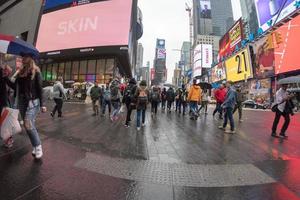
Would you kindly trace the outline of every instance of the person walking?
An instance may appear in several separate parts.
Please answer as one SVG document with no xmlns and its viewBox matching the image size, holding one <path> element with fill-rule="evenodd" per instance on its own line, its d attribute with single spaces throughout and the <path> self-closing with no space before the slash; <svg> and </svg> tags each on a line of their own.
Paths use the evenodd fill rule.
<svg viewBox="0 0 300 200">
<path fill-rule="evenodd" d="M 111 114 L 111 92 L 109 86 L 109 84 L 107 84 L 103 94 L 103 98 L 102 111 L 102 116 L 105 116 L 106 107 L 108 107 L 109 113 L 109 117 Z"/>
<path fill-rule="evenodd" d="M 213 117 L 215 117 L 215 115 L 218 111 L 219 113 L 219 119 L 222 120 L 223 118 L 223 109 L 221 105 L 224 103 L 226 96 L 227 90 L 226 92 L 225 84 L 222 83 L 218 89 L 214 92 L 214 94 L 216 101 L 216 107 L 213 113 Z"/>
<path fill-rule="evenodd" d="M 186 114 L 186 110 L 187 104 L 188 93 L 186 89 L 185 85 L 182 85 L 182 93 L 180 99 L 181 104 L 182 108 L 182 114 L 184 115 Z M 179 109 L 179 113 L 181 113 L 181 106 Z"/>
<path fill-rule="evenodd" d="M 237 96 L 237 102 L 233 111 L 233 115 L 238 109 L 239 118 L 239 122 L 243 122 L 242 115 L 243 117 L 243 103 L 246 99 L 245 94 L 242 92 L 240 84 L 239 86 L 238 84 L 236 88 Z"/>
<path fill-rule="evenodd" d="M 275 107 L 275 117 L 273 123 L 271 136 L 276 138 L 278 137 L 276 131 L 277 131 L 277 127 L 280 121 L 281 115 L 284 119 L 284 123 L 280 132 L 279 137 L 285 139 L 289 136 L 286 135 L 286 132 L 289 126 L 290 122 L 290 115 L 294 115 L 293 110 L 294 106 L 291 100 L 294 96 L 293 95 L 289 95 L 287 91 L 288 85 L 281 85 L 280 89 L 276 92 L 275 103 L 272 107 L 272 108 Z"/>
<path fill-rule="evenodd" d="M 154 86 L 151 92 L 150 98 L 151 104 L 151 115 L 153 116 L 157 114 L 158 105 L 160 101 L 160 95 L 158 87 L 156 87 Z"/>
<path fill-rule="evenodd" d="M 236 133 L 234 121 L 233 116 L 233 110 L 235 106 L 236 102 L 236 92 L 232 85 L 233 85 L 233 82 L 229 81 L 226 83 L 227 91 L 227 92 L 225 100 L 221 106 L 225 111 L 225 114 L 223 126 L 219 126 L 219 128 L 225 131 L 225 133 L 233 134 Z M 226 130 L 226 127 L 229 119 L 230 123 L 230 130 Z"/>
<path fill-rule="evenodd" d="M 95 81 L 94 85 L 91 89 L 90 94 L 92 102 L 93 110 L 93 116 L 99 115 L 99 110 L 100 104 L 99 100 L 100 102 L 101 89 L 98 85 L 98 83 L 99 82 Z"/>
<path fill-rule="evenodd" d="M 55 117 L 56 111 L 58 111 L 58 117 L 61 118 L 62 116 L 63 99 L 67 99 L 62 82 L 63 82 L 63 78 L 59 76 L 53 87 L 53 99 L 55 103 L 55 105 L 51 113 L 49 114 L 53 117 Z"/>
<path fill-rule="evenodd" d="M 191 113 L 191 120 L 197 120 L 198 116 L 198 105 L 201 101 L 201 97 L 202 91 L 200 87 L 200 86 L 197 85 L 197 81 L 195 78 L 193 81 L 193 85 L 191 87 L 188 95 L 188 99 L 187 99 L 190 103 L 190 108 L 192 112 Z"/>
<path fill-rule="evenodd" d="M 118 120 L 118 116 L 121 106 L 121 96 L 120 87 L 120 83 L 118 79 L 114 79 L 111 83 L 110 87 L 111 95 L 111 102 L 113 109 L 111 116 L 111 120 L 112 122 Z"/>
<path fill-rule="evenodd" d="M 141 117 L 142 119 L 142 126 L 145 126 L 145 116 L 148 102 L 149 98 L 149 93 L 147 89 L 147 85 L 145 80 L 141 81 L 139 88 L 136 91 L 135 96 L 137 100 L 137 130 L 139 131 L 141 128 Z"/>
<path fill-rule="evenodd" d="M 208 94 L 209 96 L 208 91 L 207 89 L 204 89 L 202 93 L 202 96 L 201 105 L 198 112 L 199 114 L 201 110 L 204 109 L 205 116 L 206 115 L 209 113 L 207 112 L 208 108 Z"/>
<path fill-rule="evenodd" d="M 102 85 L 100 90 L 101 92 L 100 91 L 99 103 L 101 110 L 103 105 L 104 93 L 105 89 L 104 85 Z"/>
<path fill-rule="evenodd" d="M 181 100 L 182 92 L 182 88 L 178 88 L 176 91 L 175 98 L 175 112 L 179 111 L 180 114 L 181 112 Z"/>
<path fill-rule="evenodd" d="M 166 106 L 167 97 L 167 93 L 166 88 L 163 88 L 163 91 L 161 93 L 161 103 L 162 101 L 161 107 L 163 111 L 165 110 Z"/>
<path fill-rule="evenodd" d="M 135 95 L 137 87 L 137 83 L 135 79 L 133 77 L 129 82 L 129 83 L 126 88 L 124 94 L 124 103 L 126 104 L 127 110 L 127 114 L 126 118 L 125 127 L 129 127 L 130 126 L 129 124 L 131 121 L 131 114 L 134 109 L 136 109 L 136 100 L 134 95 Z"/>
<path fill-rule="evenodd" d="M 167 103 L 167 107 L 169 114 L 171 111 L 171 109 L 175 99 L 175 93 L 173 88 L 171 86 L 167 91 L 166 95 Z"/>
<path fill-rule="evenodd" d="M 37 159 L 42 158 L 43 154 L 42 146 L 38 131 L 35 124 L 37 116 L 41 108 L 41 112 L 46 112 L 46 108 L 43 103 L 42 75 L 40 70 L 33 59 L 32 55 L 24 55 L 22 60 L 23 66 L 15 74 L 15 81 L 13 82 L 7 79 L 7 84 L 11 87 L 16 91 L 17 103 L 18 108 L 20 112 L 21 117 L 24 121 L 24 126 L 27 133 L 31 142 L 33 148 L 32 155 Z"/>
</svg>

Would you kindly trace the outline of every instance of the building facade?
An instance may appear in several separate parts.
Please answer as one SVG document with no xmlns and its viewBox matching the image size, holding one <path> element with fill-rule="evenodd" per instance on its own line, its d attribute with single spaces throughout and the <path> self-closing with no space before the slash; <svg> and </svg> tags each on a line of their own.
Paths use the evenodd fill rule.
<svg viewBox="0 0 300 200">
<path fill-rule="evenodd" d="M 137 48 L 137 52 L 136 63 L 134 73 L 136 76 L 140 76 L 140 70 L 143 66 L 143 59 L 144 49 L 142 44 L 140 43 L 139 43 Z"/>
<path fill-rule="evenodd" d="M 245 23 L 245 30 L 246 34 L 252 33 L 256 33 L 259 27 L 257 15 L 255 4 L 256 3 L 252 0 L 240 0 L 241 7 L 242 13 L 242 17 Z"/>
<path fill-rule="evenodd" d="M 167 69 L 166 68 L 166 53 L 165 40 L 163 39 L 157 39 L 156 43 L 155 54 L 154 63 L 154 67 L 155 71 L 154 78 L 151 82 L 152 85 L 159 85 L 165 82 L 166 80 Z"/>
</svg>

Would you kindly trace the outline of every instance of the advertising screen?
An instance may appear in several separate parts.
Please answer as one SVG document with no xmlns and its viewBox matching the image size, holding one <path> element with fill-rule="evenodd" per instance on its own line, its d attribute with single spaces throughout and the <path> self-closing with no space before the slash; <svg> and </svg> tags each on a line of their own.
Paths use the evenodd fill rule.
<svg viewBox="0 0 300 200">
<path fill-rule="evenodd" d="M 258 103 L 266 103 L 270 102 L 270 97 L 271 83 L 271 79 L 262 79 L 260 80 L 252 80 L 250 83 L 250 88 L 249 92 L 250 96 L 251 99 Z"/>
<path fill-rule="evenodd" d="M 227 80 L 235 82 L 240 81 L 251 78 L 253 77 L 252 72 L 252 68 L 250 56 L 248 48 L 246 48 L 228 59 L 225 62 L 226 68 Z"/>
<path fill-rule="evenodd" d="M 264 48 L 264 47 L 266 43 L 267 37 L 265 37 L 259 40 L 260 41 L 255 42 L 254 46 L 255 60 L 253 72 L 256 78 L 265 78 L 269 77 L 274 76 L 275 71 L 274 70 L 275 62 L 275 58 L 274 49 L 268 49 Z"/>
<path fill-rule="evenodd" d="M 202 18 L 206 18 L 211 19 L 211 4 L 210 0 L 200 0 L 200 17 Z"/>
<path fill-rule="evenodd" d="M 202 48 L 201 44 L 199 45 L 197 45 L 194 50 L 194 62 L 193 73 L 193 77 L 200 76 L 202 75 L 202 65 L 201 67 L 202 63 L 201 60 L 202 52 Z"/>
<path fill-rule="evenodd" d="M 278 74 L 296 70 L 300 70 L 299 54 L 299 50 L 298 52 L 300 41 L 299 37 L 300 35 L 300 16 L 298 16 L 282 26 L 276 31 L 282 35 L 282 37 L 283 43 L 279 45 L 279 47 L 275 49 L 275 73 Z"/>
<path fill-rule="evenodd" d="M 166 49 L 157 49 L 157 59 L 166 59 Z"/>
<path fill-rule="evenodd" d="M 220 58 L 224 57 L 229 54 L 230 54 L 235 51 L 236 45 L 239 45 L 241 42 L 243 38 L 243 31 L 242 19 L 239 19 L 233 26 L 221 39 L 219 43 L 220 48 L 219 52 L 219 56 Z"/>
<path fill-rule="evenodd" d="M 213 59 L 212 49 L 212 45 L 206 44 L 202 44 L 202 67 L 205 68 L 211 68 L 212 63 Z"/>
<path fill-rule="evenodd" d="M 213 83 L 221 81 L 226 79 L 226 74 L 225 63 L 223 62 L 221 62 L 213 68 L 212 69 L 211 73 L 212 81 Z"/>
<path fill-rule="evenodd" d="M 36 45 L 40 52 L 45 52 L 86 47 L 115 46 L 128 45 L 129 41 L 129 37 L 131 16 L 132 0 L 114 0 L 110 1 L 102 1 L 64 9 L 42 15 Z"/>
<path fill-rule="evenodd" d="M 263 30 L 263 31 L 268 30 L 270 26 L 269 27 L 268 23 L 271 19 L 273 22 L 277 19 L 276 23 L 283 19 L 296 10 L 295 2 L 298 0 L 255 0 L 256 7 L 259 25 Z M 280 12 L 281 8 L 283 8 L 281 12 Z M 279 12 L 280 14 L 278 17 Z"/>
</svg>

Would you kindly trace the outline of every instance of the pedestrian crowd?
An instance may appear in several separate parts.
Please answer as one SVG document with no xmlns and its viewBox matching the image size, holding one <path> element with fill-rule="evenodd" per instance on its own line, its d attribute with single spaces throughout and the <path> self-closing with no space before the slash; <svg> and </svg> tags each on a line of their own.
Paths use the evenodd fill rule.
<svg viewBox="0 0 300 200">
<path fill-rule="evenodd" d="M 237 132 L 233 115 L 238 110 L 239 118 L 239 122 L 243 122 L 243 103 L 246 99 L 240 86 L 235 86 L 230 81 L 223 83 L 211 94 L 211 89 L 197 84 L 196 78 L 189 88 L 185 85 L 177 89 L 156 86 L 148 87 L 146 81 L 137 82 L 134 78 L 130 79 L 125 85 L 120 82 L 118 78 L 113 79 L 105 86 L 99 87 L 97 80 L 91 89 L 90 94 L 94 116 L 100 115 L 104 117 L 108 111 L 110 119 L 113 122 L 120 120 L 120 113 L 127 111 L 124 124 L 127 129 L 134 124 L 139 132 L 146 124 L 146 112 L 149 103 L 151 106 L 151 116 L 156 118 L 159 108 L 164 112 L 169 113 L 173 110 L 181 115 L 188 115 L 191 120 L 196 120 L 200 117 L 201 111 L 204 115 L 208 115 L 208 105 L 211 100 L 211 95 L 216 101 L 216 106 L 212 114 L 215 119 L 223 120 L 222 125 L 218 127 L 231 135 Z M 12 133 L 7 137 L 4 138 L 2 134 L 8 125 L 5 123 L 9 112 L 7 108 L 11 108 L 17 110 L 19 114 L 18 122 L 13 122 L 23 125 L 32 145 L 32 154 L 36 159 L 40 159 L 43 155 L 42 144 L 35 123 L 39 112 L 46 112 L 47 110 L 43 103 L 43 99 L 42 78 L 40 69 L 35 63 L 31 55 L 23 55 L 22 66 L 12 75 L 12 71 L 8 65 L 1 65 L 0 74 L 0 110 L 1 116 L 0 121 L 1 135 L 4 145 L 9 148 L 13 146 L 13 140 Z M 292 101 L 293 95 L 287 92 L 287 85 L 281 85 L 280 89 L 276 92 L 275 102 L 272 106 L 272 110 L 275 114 L 271 135 L 273 137 L 287 138 L 286 132 L 290 122 L 290 116 L 294 114 L 293 111 L 294 106 Z M 62 77 L 58 77 L 53 87 L 53 92 L 54 107 L 50 114 L 53 119 L 58 112 L 57 118 L 63 117 L 63 102 L 66 96 Z M 283 117 L 285 121 L 279 135 L 276 131 L 281 117 Z M 14 102 L 10 102 L 8 92 L 9 87 L 14 90 Z M 132 123 L 132 114 L 136 113 L 136 123 Z M 228 121 L 230 125 L 230 129 L 226 129 Z"/>
</svg>

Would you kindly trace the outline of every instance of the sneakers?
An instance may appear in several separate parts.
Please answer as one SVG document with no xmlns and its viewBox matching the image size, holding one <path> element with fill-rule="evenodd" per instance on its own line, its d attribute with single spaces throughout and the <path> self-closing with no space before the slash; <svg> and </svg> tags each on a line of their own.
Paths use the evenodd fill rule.
<svg viewBox="0 0 300 200">
<path fill-rule="evenodd" d="M 50 114 L 53 119 L 54 117 L 54 113 L 52 111 Z"/>
<path fill-rule="evenodd" d="M 37 159 L 41 159 L 43 155 L 42 146 L 40 145 L 36 147 L 35 150 L 35 158 Z"/>
<path fill-rule="evenodd" d="M 239 122 L 243 122 L 245 120 L 241 119 L 240 118 Z"/>
<path fill-rule="evenodd" d="M 225 131 L 225 128 L 223 126 L 219 126 L 218 128 Z"/>
<path fill-rule="evenodd" d="M 131 126 L 126 124 L 124 125 L 127 129 L 128 128 Z"/>
<path fill-rule="evenodd" d="M 32 155 L 33 156 L 35 157 L 36 153 L 36 148 L 34 147 L 33 146 Z"/>
<path fill-rule="evenodd" d="M 279 137 L 283 139 L 287 139 L 289 137 L 286 135 L 281 133 L 279 136 Z"/>
<path fill-rule="evenodd" d="M 271 137 L 278 138 L 279 138 L 279 135 L 278 137 L 276 133 L 272 133 L 271 136 Z"/>
<path fill-rule="evenodd" d="M 225 133 L 230 134 L 235 134 L 237 132 L 234 130 L 225 130 Z"/>
<path fill-rule="evenodd" d="M 142 127 L 145 127 L 147 125 L 144 123 L 142 123 Z"/>
<path fill-rule="evenodd" d="M 142 129 L 139 127 L 137 127 L 137 131 L 140 131 Z"/>
</svg>

